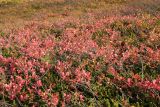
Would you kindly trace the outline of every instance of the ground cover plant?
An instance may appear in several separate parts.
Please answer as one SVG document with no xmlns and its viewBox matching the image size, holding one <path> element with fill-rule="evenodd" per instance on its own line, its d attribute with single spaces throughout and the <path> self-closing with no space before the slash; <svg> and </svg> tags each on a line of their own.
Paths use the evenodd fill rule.
<svg viewBox="0 0 160 107">
<path fill-rule="evenodd" d="M 100 13 L 86 13 L 84 18 L 70 17 L 63 18 L 48 24 L 33 21 L 21 28 L 13 30 L 7 33 L 2 31 L 0 34 L 0 106 L 9 107 L 65 107 L 131 107 L 160 107 L 160 15 L 158 11 L 158 5 L 155 9 L 156 13 L 152 12 L 147 8 L 142 6 L 144 10 L 132 10 L 130 11 L 124 8 L 120 10 L 121 14 L 103 15 Z M 127 2 L 125 0 L 102 1 L 111 4 L 122 4 Z M 41 1 L 40 4 L 34 4 L 34 8 L 38 9 L 44 6 L 40 7 Z M 22 3 L 17 0 L 13 3 Z M 81 1 L 73 2 L 71 3 L 76 3 Z M 155 5 L 152 1 L 151 5 Z M 137 14 L 137 11 L 142 13 Z M 64 2 L 68 4 L 67 0 Z"/>
</svg>

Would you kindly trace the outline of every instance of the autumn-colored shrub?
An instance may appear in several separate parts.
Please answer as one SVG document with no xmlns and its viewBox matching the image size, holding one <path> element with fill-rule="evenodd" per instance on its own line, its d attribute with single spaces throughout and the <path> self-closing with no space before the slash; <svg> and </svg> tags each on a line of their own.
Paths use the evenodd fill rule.
<svg viewBox="0 0 160 107">
<path fill-rule="evenodd" d="M 0 38 L 0 99 L 3 105 L 20 106 L 63 106 L 117 106 L 115 107 L 124 106 L 156 106 L 160 105 L 160 71 L 160 45 L 158 41 L 160 40 L 159 21 L 159 17 L 151 17 L 147 19 L 142 17 L 128 16 L 119 17 L 115 16 L 113 17 L 107 17 L 97 21 L 93 24 L 87 24 L 76 22 L 73 24 L 69 22 L 60 22 L 59 26 L 54 25 L 52 26 L 44 26 L 34 23 L 25 27 L 21 30 L 15 31 L 9 34 L 3 34 Z"/>
</svg>

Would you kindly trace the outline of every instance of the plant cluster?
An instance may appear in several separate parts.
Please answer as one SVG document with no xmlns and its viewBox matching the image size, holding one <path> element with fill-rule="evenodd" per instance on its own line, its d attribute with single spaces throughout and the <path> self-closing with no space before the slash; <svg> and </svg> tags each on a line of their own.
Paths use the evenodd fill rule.
<svg viewBox="0 0 160 107">
<path fill-rule="evenodd" d="M 30 106 L 34 107 L 39 106 L 48 106 L 52 107 L 59 106 L 65 107 L 66 106 L 86 106 L 95 107 L 102 106 L 106 107 L 137 106 L 156 106 L 160 105 L 160 41 L 160 21 L 159 16 L 155 17 L 145 17 L 125 16 L 121 17 L 115 16 L 113 17 L 107 17 L 98 21 L 93 24 L 87 24 L 76 22 L 72 24 L 68 21 L 58 23 L 51 26 L 43 26 L 34 23 L 23 28 L 23 29 L 6 34 L 1 35 L 0 40 L 0 104 L 4 106 Z"/>
</svg>

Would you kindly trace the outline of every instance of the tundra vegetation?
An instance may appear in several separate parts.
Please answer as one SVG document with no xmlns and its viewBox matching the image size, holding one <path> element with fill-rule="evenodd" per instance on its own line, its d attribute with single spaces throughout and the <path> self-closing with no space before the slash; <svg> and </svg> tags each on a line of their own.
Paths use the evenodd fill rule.
<svg viewBox="0 0 160 107">
<path fill-rule="evenodd" d="M 90 107 L 160 107 L 160 0 L 0 0 L 0 106 L 7 107 Z"/>
</svg>

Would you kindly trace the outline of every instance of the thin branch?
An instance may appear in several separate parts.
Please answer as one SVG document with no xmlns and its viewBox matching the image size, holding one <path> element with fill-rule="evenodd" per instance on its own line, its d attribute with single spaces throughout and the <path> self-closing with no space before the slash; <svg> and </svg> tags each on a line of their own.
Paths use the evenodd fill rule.
<svg viewBox="0 0 160 107">
<path fill-rule="evenodd" d="M 141 56 L 141 54 L 139 54 L 140 62 L 141 62 L 141 66 L 142 76 L 141 75 L 142 78 L 142 82 L 144 79 L 144 64 L 143 60 Z"/>
<path fill-rule="evenodd" d="M 21 102 L 16 95 L 16 98 L 17 102 L 20 107 L 24 107 L 23 106 Z"/>
</svg>

